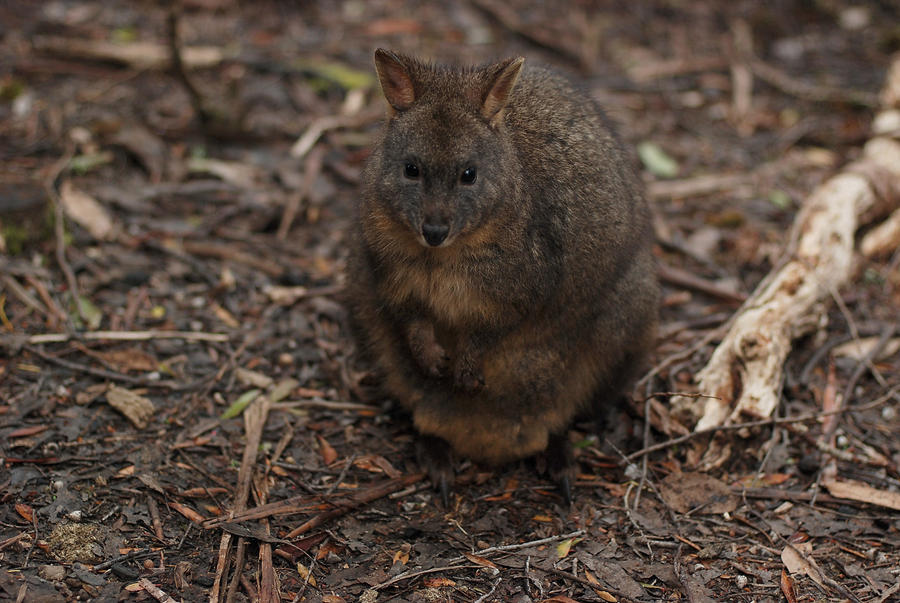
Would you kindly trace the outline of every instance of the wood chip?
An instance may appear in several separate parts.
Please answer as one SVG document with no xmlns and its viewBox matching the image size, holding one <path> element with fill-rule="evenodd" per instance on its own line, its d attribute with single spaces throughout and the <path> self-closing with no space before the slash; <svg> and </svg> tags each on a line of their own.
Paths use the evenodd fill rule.
<svg viewBox="0 0 900 603">
<path fill-rule="evenodd" d="M 148 399 L 129 390 L 114 385 L 109 388 L 106 394 L 107 400 L 110 405 L 121 413 L 139 429 L 144 429 L 148 424 L 149 420 L 153 415 L 155 410 L 152 402 Z"/>
</svg>

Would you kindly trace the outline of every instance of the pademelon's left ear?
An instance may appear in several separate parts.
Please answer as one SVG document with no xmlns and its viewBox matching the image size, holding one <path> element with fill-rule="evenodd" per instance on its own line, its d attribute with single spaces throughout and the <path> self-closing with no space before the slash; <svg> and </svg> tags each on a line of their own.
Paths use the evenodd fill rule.
<svg viewBox="0 0 900 603">
<path fill-rule="evenodd" d="M 492 73 L 488 81 L 487 90 L 482 100 L 481 114 L 493 124 L 499 123 L 502 119 L 502 114 L 517 80 L 525 59 L 520 57 L 505 60 L 488 68 Z"/>
<path fill-rule="evenodd" d="M 410 108 L 416 99 L 414 85 L 408 64 L 409 59 L 394 52 L 379 48 L 374 52 L 374 61 L 376 70 L 385 98 L 393 109 L 399 112 L 405 111 Z"/>
</svg>

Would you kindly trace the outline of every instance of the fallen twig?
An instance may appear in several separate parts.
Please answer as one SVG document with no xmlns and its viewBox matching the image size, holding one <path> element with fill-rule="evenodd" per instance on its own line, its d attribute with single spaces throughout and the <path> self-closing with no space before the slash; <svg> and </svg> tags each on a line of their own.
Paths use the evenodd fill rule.
<svg viewBox="0 0 900 603">
<path fill-rule="evenodd" d="M 141 578 L 139 581 L 140 586 L 149 594 L 159 601 L 161 603 L 178 603 L 178 602 L 161 589 L 155 585 L 147 578 Z"/>
<path fill-rule="evenodd" d="M 616 596 L 623 600 L 641 602 L 645 601 L 649 602 L 651 599 L 636 598 L 616 589 L 609 587 L 605 585 L 597 584 L 566 571 L 554 568 L 549 568 L 535 567 L 534 569 L 570 580 L 578 583 L 593 590 L 601 589 L 608 593 Z"/>
<path fill-rule="evenodd" d="M 173 2 L 168 12 L 167 19 L 167 37 L 169 56 L 174 74 L 189 96 L 191 104 L 198 117 L 203 124 L 207 124 L 212 120 L 212 116 L 205 106 L 201 95 L 187 74 L 179 37 L 180 2 Z"/>
<path fill-rule="evenodd" d="M 476 569 L 482 566 L 472 563 L 456 565 L 450 565 L 420 570 L 409 570 L 398 575 L 383 583 L 373 586 L 372 590 L 379 591 L 401 581 L 415 578 L 420 576 L 443 571 L 452 571 L 462 569 Z"/>
<path fill-rule="evenodd" d="M 422 472 L 390 480 L 361 492 L 356 493 L 352 500 L 352 505 L 345 506 L 327 511 L 316 516 L 294 529 L 285 536 L 289 539 L 295 537 L 321 525 L 330 520 L 345 514 L 354 508 L 366 504 L 400 489 L 422 480 L 425 476 Z"/>
<path fill-rule="evenodd" d="M 290 401 L 280 402 L 273 405 L 273 409 L 312 408 L 321 408 L 331 410 L 373 411 L 379 411 L 378 407 L 360 403 L 351 402 L 333 401 L 317 399 L 310 399 L 308 400 Z"/>
<path fill-rule="evenodd" d="M 285 536 L 284 539 L 290 539 L 320 525 L 326 521 L 345 514 L 353 509 L 399 490 L 424 479 L 425 473 L 416 473 L 382 482 L 371 487 L 346 496 L 334 497 L 326 502 L 310 499 L 309 495 L 298 496 L 260 506 L 237 513 L 232 517 L 209 520 L 202 525 L 207 529 L 215 528 L 226 522 L 234 523 L 278 515 L 324 511 Z"/>
<path fill-rule="evenodd" d="M 554 542 L 571 539 L 578 538 L 585 535 L 585 530 L 577 530 L 570 533 L 552 536 L 536 540 L 520 543 L 490 547 L 478 550 L 472 553 L 477 556 L 485 556 L 499 552 L 510 552 L 532 547 L 545 545 Z M 459 562 L 467 558 L 463 556 L 459 556 L 450 560 L 451 563 Z"/>
<path fill-rule="evenodd" d="M 465 556 L 459 556 L 447 561 L 449 565 L 421 570 L 408 570 L 382 583 L 371 587 L 376 591 L 381 590 L 398 582 L 415 578 L 424 575 L 444 571 L 452 571 L 462 569 L 477 569 L 480 565 L 468 563 L 461 563 L 469 559 Z M 501 552 L 511 552 L 531 547 L 540 546 L 554 542 L 583 536 L 586 532 L 582 529 L 568 534 L 554 536 L 527 542 L 486 548 L 473 552 L 472 555 L 482 557 Z"/>
<path fill-rule="evenodd" d="M 285 207 L 282 216 L 276 235 L 277 239 L 284 240 L 287 236 L 299 210 L 301 202 L 309 198 L 313 183 L 318 176 L 322 169 L 324 153 L 323 147 L 315 147 L 306 158 L 305 163 L 303 181 L 301 188 L 289 197 L 288 202 Z"/>
<path fill-rule="evenodd" d="M 17 298 L 26 306 L 44 316 L 51 316 L 47 309 L 19 283 L 11 276 L 7 274 L 2 274 L 2 284 Z"/>
<path fill-rule="evenodd" d="M 50 319 L 52 328 L 58 328 L 66 323 L 67 319 L 66 315 L 51 296 L 45 285 L 33 275 L 25 275 L 25 278 L 28 282 L 37 292 L 41 299 L 48 309 L 50 313 L 47 319 Z"/>
<path fill-rule="evenodd" d="M 96 376 L 105 379 L 149 387 L 176 389 L 180 389 L 182 386 L 177 385 L 170 381 L 162 381 L 144 378 L 134 377 L 120 373 L 103 369 L 99 369 L 89 366 L 63 359 L 46 353 L 37 348 L 26 345 L 23 349 L 51 363 L 79 372 Z"/>
<path fill-rule="evenodd" d="M 25 344 L 36 345 L 50 343 L 62 343 L 73 340 L 96 341 L 142 341 L 160 339 L 181 339 L 191 341 L 220 342 L 227 342 L 231 338 L 226 334 L 201 332 L 169 331 L 91 331 L 76 333 L 54 333 L 31 335 L 25 339 Z"/>
<path fill-rule="evenodd" d="M 862 411 L 877 407 L 884 404 L 893 397 L 900 389 L 899 385 L 890 390 L 884 395 L 869 403 L 852 407 L 844 407 L 830 411 L 811 413 L 790 417 L 771 418 L 767 419 L 722 425 L 696 430 L 690 433 L 656 444 L 649 446 L 630 454 L 626 457 L 628 461 L 632 462 L 648 454 L 673 446 L 678 445 L 698 437 L 715 433 L 760 427 L 788 424 L 802 422 L 815 421 L 827 416 L 841 414 L 848 412 Z"/>
<path fill-rule="evenodd" d="M 124 44 L 101 40 L 94 40 L 55 36 L 35 36 L 32 41 L 35 50 L 61 56 L 70 59 L 74 57 L 123 65 L 136 69 L 166 69 L 170 64 L 170 54 L 165 45 L 153 42 L 132 42 Z M 212 67 L 220 63 L 226 56 L 222 48 L 211 46 L 186 47 L 182 53 L 184 63 L 193 68 L 201 68 Z"/>
<path fill-rule="evenodd" d="M 260 443 L 262 439 L 262 431 L 269 413 L 271 403 L 267 395 L 261 395 L 243 413 L 245 425 L 246 442 L 237 480 L 236 491 L 232 504 L 232 510 L 227 516 L 228 520 L 232 520 L 235 516 L 245 510 L 250 491 L 251 482 Z M 230 549 L 231 539 L 231 534 L 224 532 L 221 540 L 214 584 L 210 592 L 210 601 L 219 601 L 222 584 L 226 574 L 229 555 L 226 550 Z M 237 557 L 239 562 L 235 563 L 236 570 L 235 577 L 241 575 L 244 539 L 239 539 Z M 228 598 L 233 598 L 237 582 L 232 582 L 228 590 Z"/>
<path fill-rule="evenodd" d="M 277 263 L 253 254 L 241 251 L 229 245 L 195 241 L 184 241 L 181 246 L 185 252 L 195 255 L 234 261 L 251 267 L 261 271 L 273 278 L 280 278 L 284 272 L 284 268 Z"/>
<path fill-rule="evenodd" d="M 361 127 L 378 119 L 384 113 L 379 110 L 378 112 L 368 111 L 342 115 L 331 115 L 318 118 L 311 123 L 289 151 L 292 158 L 303 158 L 312 149 L 324 133 L 336 129 Z"/>
<path fill-rule="evenodd" d="M 750 69 L 755 76 L 776 88 L 786 93 L 796 97 L 819 102 L 828 102 L 851 103 L 863 106 L 872 107 L 878 106 L 879 102 L 877 94 L 856 90 L 846 87 L 827 87 L 807 83 L 757 59 L 750 62 Z"/>
<path fill-rule="evenodd" d="M 80 318 L 87 323 L 80 297 L 77 281 L 66 257 L 65 248 L 65 220 L 64 209 L 57 188 L 56 181 L 69 164 L 74 154 L 74 145 L 69 144 L 63 156 L 53 164 L 48 175 L 45 180 L 44 185 L 47 192 L 53 203 L 54 211 L 54 229 L 56 246 L 55 250 L 57 262 L 65 277 L 77 312 Z"/>
<path fill-rule="evenodd" d="M 679 268 L 659 263 L 657 269 L 660 279 L 671 284 L 688 289 L 692 289 L 705 294 L 736 304 L 740 304 L 747 300 L 747 295 L 742 293 L 724 288 L 711 281 Z"/>
</svg>

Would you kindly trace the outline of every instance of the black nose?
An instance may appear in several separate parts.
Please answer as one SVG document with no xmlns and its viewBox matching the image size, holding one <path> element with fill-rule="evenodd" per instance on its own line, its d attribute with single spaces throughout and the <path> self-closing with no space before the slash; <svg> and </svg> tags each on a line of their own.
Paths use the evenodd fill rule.
<svg viewBox="0 0 900 603">
<path fill-rule="evenodd" d="M 424 223 L 422 227 L 422 233 L 426 242 L 431 246 L 438 246 L 446 239 L 449 231 L 449 226 L 444 225 Z"/>
</svg>

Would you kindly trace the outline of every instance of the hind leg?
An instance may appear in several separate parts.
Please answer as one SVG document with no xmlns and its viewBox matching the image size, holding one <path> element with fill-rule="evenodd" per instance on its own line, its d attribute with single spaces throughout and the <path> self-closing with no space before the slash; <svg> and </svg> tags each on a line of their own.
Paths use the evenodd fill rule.
<svg viewBox="0 0 900 603">
<path fill-rule="evenodd" d="M 539 471 L 546 473 L 549 478 L 558 488 L 566 503 L 571 506 L 572 500 L 572 491 L 577 473 L 577 469 L 571 443 L 570 444 L 566 430 L 561 433 L 554 433 L 549 436 L 547 447 L 538 460 Z"/>
<path fill-rule="evenodd" d="M 449 508 L 449 493 L 455 478 L 451 445 L 445 440 L 439 437 L 430 435 L 420 435 L 416 443 L 418 463 L 429 476 L 433 487 L 440 492 L 442 502 L 445 508 Z"/>
</svg>

